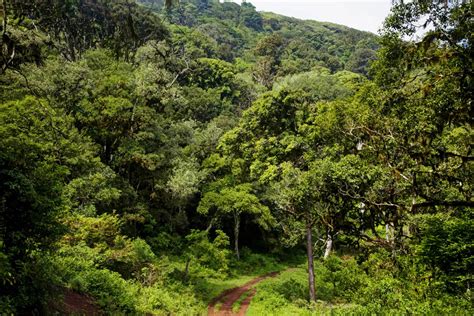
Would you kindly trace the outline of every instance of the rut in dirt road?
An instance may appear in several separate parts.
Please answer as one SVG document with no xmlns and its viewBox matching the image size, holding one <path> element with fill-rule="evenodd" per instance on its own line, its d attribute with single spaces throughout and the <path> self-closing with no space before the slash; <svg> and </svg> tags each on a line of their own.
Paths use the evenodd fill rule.
<svg viewBox="0 0 474 316">
<path fill-rule="evenodd" d="M 225 291 L 218 296 L 219 297 L 214 298 L 208 306 L 208 315 L 211 316 L 238 315 L 245 315 L 251 301 L 256 291 L 253 286 L 265 279 L 270 277 L 274 277 L 280 272 L 274 272 L 258 277 L 248 282 L 242 286 Z M 232 310 L 232 305 L 245 293 L 250 291 L 249 295 L 242 301 L 239 311 L 235 314 Z M 222 303 L 221 307 L 216 311 L 216 306 L 218 303 Z"/>
</svg>

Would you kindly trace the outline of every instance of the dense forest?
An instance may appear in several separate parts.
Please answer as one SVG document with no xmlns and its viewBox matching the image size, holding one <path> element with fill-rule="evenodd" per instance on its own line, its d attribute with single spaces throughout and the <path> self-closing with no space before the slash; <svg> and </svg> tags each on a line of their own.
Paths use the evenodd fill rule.
<svg viewBox="0 0 474 316">
<path fill-rule="evenodd" d="M 217 312 L 226 302 L 216 300 L 221 292 L 238 287 L 259 276 L 271 276 L 248 289 L 232 305 L 234 313 L 248 300 L 247 315 L 474 315 L 474 216 L 473 109 L 473 2 L 429 0 L 395 1 L 379 35 L 325 22 L 307 21 L 259 11 L 249 2 L 133 0 L 2 0 L 0 75 L 0 315 L 95 315 L 207 315 L 210 302 Z"/>
</svg>

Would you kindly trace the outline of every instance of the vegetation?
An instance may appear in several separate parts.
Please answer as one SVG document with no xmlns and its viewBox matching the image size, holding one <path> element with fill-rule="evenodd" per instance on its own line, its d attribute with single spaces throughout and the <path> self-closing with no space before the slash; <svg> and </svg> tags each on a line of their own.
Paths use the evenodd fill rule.
<svg viewBox="0 0 474 316">
<path fill-rule="evenodd" d="M 472 291 L 474 264 L 472 85 L 472 1 L 402 1 L 395 4 L 379 36 L 338 25 L 296 19 L 256 11 L 253 4 L 211 1 L 113 0 L 32 1 L 2 0 L 0 99 L 0 305 L 1 315 L 66 313 L 60 302 L 70 290 L 90 298 L 104 314 L 205 315 L 208 303 L 222 291 L 246 283 L 254 277 L 276 271 L 284 272 L 259 284 L 248 311 L 249 315 L 374 314 L 417 314 L 470 315 L 474 312 Z M 234 304 L 235 309 L 253 292 L 248 292 Z"/>
</svg>

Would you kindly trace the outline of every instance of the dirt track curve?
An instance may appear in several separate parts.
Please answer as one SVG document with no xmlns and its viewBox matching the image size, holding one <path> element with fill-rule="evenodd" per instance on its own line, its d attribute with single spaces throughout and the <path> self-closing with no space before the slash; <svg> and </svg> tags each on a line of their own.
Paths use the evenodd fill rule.
<svg viewBox="0 0 474 316">
<path fill-rule="evenodd" d="M 265 279 L 270 277 L 274 277 L 280 272 L 273 272 L 253 279 L 242 286 L 225 291 L 211 301 L 208 306 L 208 316 L 214 316 L 235 315 L 244 316 L 254 295 L 255 295 L 256 291 L 253 286 Z M 250 290 L 250 293 L 241 303 L 239 311 L 235 314 L 232 310 L 232 307 L 235 302 L 238 301 L 241 296 Z M 219 303 L 223 303 L 217 311 L 216 307 Z"/>
</svg>

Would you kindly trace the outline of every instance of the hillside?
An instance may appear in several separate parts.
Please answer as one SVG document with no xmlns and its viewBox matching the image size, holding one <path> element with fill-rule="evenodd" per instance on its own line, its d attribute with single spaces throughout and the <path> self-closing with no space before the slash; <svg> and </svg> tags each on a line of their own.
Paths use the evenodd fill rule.
<svg viewBox="0 0 474 316">
<path fill-rule="evenodd" d="M 181 26 L 178 32 L 193 34 L 183 40 L 190 41 L 199 40 L 200 44 L 207 43 L 208 47 L 204 48 L 203 57 L 215 58 L 232 61 L 238 58 L 249 64 L 257 63 L 256 68 L 267 67 L 268 59 L 272 58 L 272 72 L 279 77 L 304 71 L 308 71 L 317 66 L 321 66 L 337 71 L 344 69 L 366 74 L 368 61 L 374 59 L 377 46 L 377 40 L 375 35 L 339 25 L 314 21 L 305 21 L 270 13 L 263 13 L 257 12 L 251 3 L 245 3 L 241 6 L 233 2 L 189 0 L 181 1 L 179 6 L 171 10 L 164 9 L 161 1 L 142 1 L 147 7 L 161 15 L 169 23 Z M 272 44 L 278 48 L 267 46 Z"/>
</svg>

